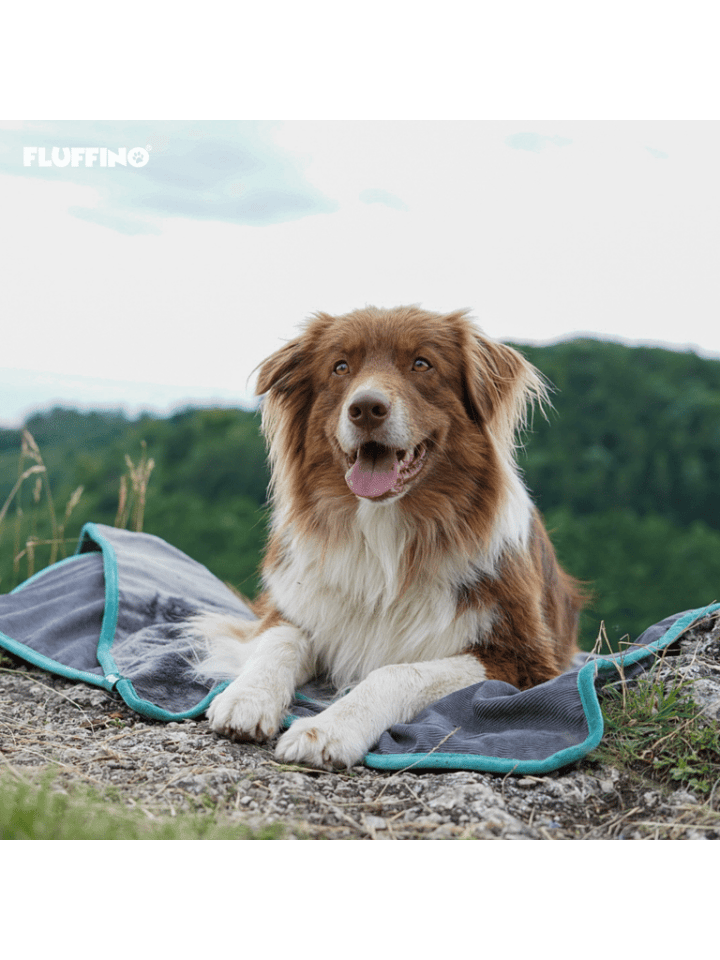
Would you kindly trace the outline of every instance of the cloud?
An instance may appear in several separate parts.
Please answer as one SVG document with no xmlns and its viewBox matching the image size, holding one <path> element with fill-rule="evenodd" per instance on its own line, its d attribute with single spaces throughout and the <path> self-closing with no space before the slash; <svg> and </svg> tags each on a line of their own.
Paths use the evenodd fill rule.
<svg viewBox="0 0 720 960">
<path fill-rule="evenodd" d="M 668 154 L 664 152 L 650 147 L 646 147 L 646 150 L 656 159 L 668 159 Z"/>
<path fill-rule="evenodd" d="M 558 147 L 570 145 L 573 140 L 557 136 L 549 136 L 528 132 L 522 132 L 508 136 L 505 140 L 505 144 L 512 149 L 520 149 L 534 152 L 538 152 L 549 147 L 554 146 Z"/>
<path fill-rule="evenodd" d="M 378 188 L 369 188 L 361 191 L 359 195 L 360 200 L 367 204 L 372 204 L 379 203 L 394 209 L 405 211 L 409 209 L 408 205 L 400 198 L 388 191 Z"/>
<path fill-rule="evenodd" d="M 273 143 L 270 124 L 210 122 L 199 124 L 166 122 L 154 123 L 79 123 L 69 122 L 45 124 L 0 133 L 0 173 L 65 182 L 92 187 L 98 198 L 96 207 L 71 207 L 70 214 L 126 234 L 157 232 L 153 219 L 177 217 L 255 225 L 274 224 L 335 211 L 340 206 L 306 179 L 301 159 Z M 120 147 L 144 147 L 150 156 L 143 167 L 117 165 L 101 167 L 96 159 L 94 166 L 57 166 L 23 165 L 23 148 L 27 146 L 44 147 L 49 158 L 53 147 L 104 147 L 117 153 Z"/>
</svg>

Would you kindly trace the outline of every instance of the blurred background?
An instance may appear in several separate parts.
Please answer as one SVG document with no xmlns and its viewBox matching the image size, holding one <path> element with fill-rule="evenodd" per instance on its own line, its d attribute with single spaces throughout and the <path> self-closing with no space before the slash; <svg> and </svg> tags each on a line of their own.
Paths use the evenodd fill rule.
<svg viewBox="0 0 720 960">
<path fill-rule="evenodd" d="M 436 311 L 467 307 L 490 336 L 517 344 L 556 387 L 548 422 L 536 414 L 521 465 L 566 567 L 591 585 L 595 598 L 583 624 L 583 643 L 591 647 L 602 621 L 613 644 L 671 613 L 720 600 L 720 388 L 718 127 L 714 120 L 718 70 L 708 5 L 543 3 L 509 0 L 504 4 L 367 4 L 355 12 L 324 3 L 243 11 L 242 26 L 213 30 L 129 2 L 111 47 L 82 41 L 55 10 L 33 26 L 33 60 L 5 58 L 2 70 L 30 93 L 22 117 L 0 116 L 0 230 L 2 289 L 0 356 L 0 591 L 72 549 L 84 520 L 140 526 L 169 540 L 251 595 L 265 529 L 266 466 L 255 410 L 253 370 L 312 312 L 417 303 Z M 27 120 L 24 116 L 166 116 L 164 120 Z M 164 36 L 161 73 L 128 68 L 158 62 L 157 31 Z"/>
</svg>

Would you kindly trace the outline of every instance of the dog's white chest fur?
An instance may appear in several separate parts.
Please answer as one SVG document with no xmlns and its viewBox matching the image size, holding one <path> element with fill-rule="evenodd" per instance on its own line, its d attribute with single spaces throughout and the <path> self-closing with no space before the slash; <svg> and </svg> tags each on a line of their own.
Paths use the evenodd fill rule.
<svg viewBox="0 0 720 960">
<path fill-rule="evenodd" d="M 359 501 L 355 522 L 348 526 L 344 542 L 331 546 L 291 535 L 286 541 L 284 561 L 266 579 L 276 605 L 285 618 L 309 634 L 318 670 L 326 671 L 339 688 L 360 681 L 377 668 L 391 663 L 409 663 L 451 656 L 466 648 L 470 637 L 482 636 L 490 627 L 491 614 L 468 610 L 458 614 L 455 586 L 460 578 L 451 561 L 445 558 L 442 569 L 432 570 L 408 584 L 404 583 L 408 530 L 396 505 L 385 505 Z"/>
</svg>

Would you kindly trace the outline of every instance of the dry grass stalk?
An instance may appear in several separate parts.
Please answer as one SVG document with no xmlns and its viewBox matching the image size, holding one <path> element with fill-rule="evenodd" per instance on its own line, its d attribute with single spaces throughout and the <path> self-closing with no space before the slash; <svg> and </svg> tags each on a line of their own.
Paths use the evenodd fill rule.
<svg viewBox="0 0 720 960">
<path fill-rule="evenodd" d="M 65 534 L 66 526 L 75 508 L 78 504 L 82 496 L 85 487 L 81 485 L 73 491 L 66 505 L 63 521 L 58 528 L 58 539 L 63 551 L 63 555 L 65 555 L 65 548 L 64 546 L 67 541 Z"/>
<path fill-rule="evenodd" d="M 3 506 L 0 510 L 0 524 L 2 524 L 11 504 L 22 485 L 24 481 L 33 475 L 46 470 L 44 465 L 37 464 L 22 472 L 18 478 Z"/>
<path fill-rule="evenodd" d="M 50 487 L 46 468 L 38 446 L 33 436 L 27 429 L 23 429 L 21 447 L 21 467 L 26 459 L 33 459 L 36 465 L 42 468 L 39 472 L 38 482 L 35 486 L 33 497 L 34 503 L 39 504 L 42 488 L 44 487 L 46 495 L 46 500 L 51 529 L 51 535 L 50 540 L 51 548 L 49 564 L 53 564 L 57 559 L 60 539 L 53 498 Z"/>
<path fill-rule="evenodd" d="M 49 482 L 47 468 L 36 440 L 27 429 L 23 429 L 17 479 L 7 498 L 0 508 L 0 533 L 12 505 L 15 517 L 12 552 L 14 575 L 19 582 L 21 561 L 25 560 L 27 569 L 24 573 L 26 577 L 34 575 L 38 562 L 41 567 L 54 564 L 59 558 L 67 556 L 67 545 L 75 542 L 76 538 L 66 538 L 66 528 L 84 492 L 84 486 L 78 486 L 71 494 L 66 504 L 62 521 L 58 522 L 55 505 Z M 143 529 L 148 483 L 156 462 L 147 456 L 147 446 L 143 440 L 141 455 L 137 465 L 126 455 L 127 473 L 121 477 L 115 526 L 125 528 L 130 521 L 134 530 L 139 532 Z M 29 509 L 25 512 L 20 496 L 23 486 L 34 476 L 35 481 L 29 494 Z M 49 558 L 45 553 L 40 560 L 37 553 L 38 548 L 49 548 Z"/>
<path fill-rule="evenodd" d="M 142 441 L 142 451 L 140 459 L 136 465 L 126 453 L 125 457 L 128 473 L 121 479 L 119 503 L 115 526 L 125 528 L 130 517 L 130 513 L 132 508 L 132 529 L 138 532 L 142 531 L 145 511 L 147 490 L 150 476 L 155 466 L 155 460 L 147 457 L 147 447 L 146 442 Z M 128 494 L 128 480 L 132 493 L 132 499 Z"/>
<path fill-rule="evenodd" d="M 127 478 L 124 474 L 120 480 L 118 507 L 114 523 L 115 528 L 126 528 L 129 513 L 128 494 L 128 487 Z"/>
</svg>

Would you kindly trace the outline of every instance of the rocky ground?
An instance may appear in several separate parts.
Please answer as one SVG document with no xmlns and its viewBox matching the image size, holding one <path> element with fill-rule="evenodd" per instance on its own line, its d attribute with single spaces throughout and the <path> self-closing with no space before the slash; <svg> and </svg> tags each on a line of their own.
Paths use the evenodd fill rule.
<svg viewBox="0 0 720 960">
<path fill-rule="evenodd" d="M 132 712 L 117 696 L 93 687 L 72 683 L 5 657 L 0 670 L 0 756 L 5 776 L 28 779 L 51 767 L 57 771 L 55 787 L 65 789 L 82 784 L 153 816 L 201 810 L 229 821 L 257 827 L 282 823 L 287 839 L 720 839 L 720 784 L 708 795 L 660 786 L 631 767 L 592 757 L 569 769 L 538 777 L 505 777 L 473 772 L 380 772 L 362 767 L 336 774 L 276 764 L 270 746 L 233 743 L 210 732 L 206 720 L 164 724 L 147 721 Z M 667 657 L 658 668 L 667 678 L 688 680 L 708 723 L 717 723 L 720 712 L 720 619 L 686 635 L 676 656 Z"/>
</svg>

